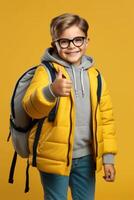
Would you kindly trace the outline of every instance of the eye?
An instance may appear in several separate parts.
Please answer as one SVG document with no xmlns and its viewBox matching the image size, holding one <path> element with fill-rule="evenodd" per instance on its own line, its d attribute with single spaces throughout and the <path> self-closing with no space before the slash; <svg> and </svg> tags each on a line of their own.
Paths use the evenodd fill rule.
<svg viewBox="0 0 134 200">
<path fill-rule="evenodd" d="M 75 41 L 82 41 L 83 39 L 83 37 L 77 37 L 76 36 Z"/>
<path fill-rule="evenodd" d="M 65 45 L 68 44 L 68 40 L 66 39 L 60 39 L 60 41 L 59 41 L 61 45 Z"/>
<path fill-rule="evenodd" d="M 74 42 L 77 43 L 82 43 L 84 39 L 84 37 L 76 37 L 75 39 L 74 37 Z"/>
</svg>

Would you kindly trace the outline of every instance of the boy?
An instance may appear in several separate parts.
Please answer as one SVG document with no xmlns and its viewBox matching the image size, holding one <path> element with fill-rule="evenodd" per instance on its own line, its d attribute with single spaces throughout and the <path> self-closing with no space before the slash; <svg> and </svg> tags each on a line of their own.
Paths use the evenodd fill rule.
<svg viewBox="0 0 134 200">
<path fill-rule="evenodd" d="M 42 59 L 42 63 L 47 60 L 56 69 L 57 73 L 56 79 L 51 83 L 47 69 L 43 66 L 38 67 L 23 100 L 23 105 L 25 110 L 32 118 L 39 119 L 46 117 L 58 101 L 55 121 L 50 123 L 47 117 L 43 124 L 37 148 L 37 167 L 40 173 L 42 183 L 44 191 L 44 200 L 66 200 L 68 187 L 70 185 L 73 200 L 94 200 L 95 186 L 95 171 L 100 171 L 103 163 L 104 169 L 104 177 L 106 181 L 114 181 L 115 175 L 114 161 L 113 158 L 117 151 L 116 144 L 114 121 L 112 111 L 112 106 L 109 94 L 103 77 L 101 75 L 102 85 L 100 104 L 97 100 L 97 90 L 98 84 L 97 80 L 98 72 L 93 66 L 94 63 L 92 58 L 85 55 L 89 40 L 87 35 L 88 29 L 88 24 L 86 20 L 77 15 L 67 13 L 56 17 L 51 21 L 51 25 L 52 47 L 47 49 Z M 29 137 L 29 147 L 30 151 L 29 162 L 32 163 L 34 137 L 35 139 L 36 126 L 31 131 Z"/>
</svg>

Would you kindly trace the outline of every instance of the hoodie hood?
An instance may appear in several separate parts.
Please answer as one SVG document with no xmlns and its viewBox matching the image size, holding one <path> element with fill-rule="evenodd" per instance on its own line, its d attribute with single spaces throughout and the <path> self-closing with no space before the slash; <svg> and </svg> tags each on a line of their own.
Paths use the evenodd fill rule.
<svg viewBox="0 0 134 200">
<path fill-rule="evenodd" d="M 80 65 L 76 67 L 76 66 L 65 61 L 60 57 L 58 55 L 53 48 L 47 48 L 45 51 L 44 55 L 41 58 L 41 63 L 43 63 L 43 61 L 53 62 L 61 65 L 65 67 L 68 72 L 70 72 L 70 68 L 71 69 L 73 77 L 74 83 L 74 88 L 76 96 L 78 96 L 77 82 L 76 77 L 76 70 L 80 70 L 80 78 L 82 94 L 84 97 L 85 92 L 84 85 L 84 80 L 83 82 L 84 78 L 83 71 L 84 71 L 93 66 L 94 63 L 93 58 L 88 56 L 84 55 L 81 60 L 81 64 Z"/>
</svg>

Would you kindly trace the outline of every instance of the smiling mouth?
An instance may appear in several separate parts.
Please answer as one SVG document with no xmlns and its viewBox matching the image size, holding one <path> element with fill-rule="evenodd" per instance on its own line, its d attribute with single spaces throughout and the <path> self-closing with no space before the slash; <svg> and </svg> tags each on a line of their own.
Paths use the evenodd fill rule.
<svg viewBox="0 0 134 200">
<path fill-rule="evenodd" d="M 79 51 L 75 52 L 68 52 L 65 54 L 75 54 L 81 52 Z"/>
</svg>

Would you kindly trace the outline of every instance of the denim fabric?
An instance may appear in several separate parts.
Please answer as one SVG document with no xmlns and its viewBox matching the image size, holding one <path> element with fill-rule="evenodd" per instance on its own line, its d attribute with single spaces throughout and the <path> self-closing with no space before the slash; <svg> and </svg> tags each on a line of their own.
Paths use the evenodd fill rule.
<svg viewBox="0 0 134 200">
<path fill-rule="evenodd" d="M 70 187 L 73 200 L 94 200 L 95 186 L 95 165 L 93 161 L 92 155 L 88 155 L 80 158 L 77 158 L 73 159 L 70 175 L 68 178 L 68 176 L 64 176 L 42 172 L 40 170 L 40 174 L 43 187 L 44 191 L 44 200 L 67 200 L 68 185 Z"/>
</svg>

